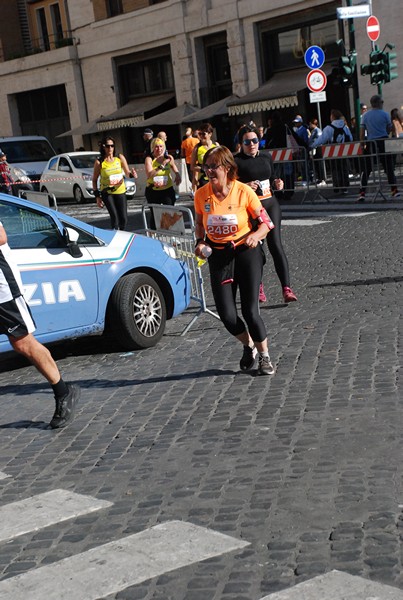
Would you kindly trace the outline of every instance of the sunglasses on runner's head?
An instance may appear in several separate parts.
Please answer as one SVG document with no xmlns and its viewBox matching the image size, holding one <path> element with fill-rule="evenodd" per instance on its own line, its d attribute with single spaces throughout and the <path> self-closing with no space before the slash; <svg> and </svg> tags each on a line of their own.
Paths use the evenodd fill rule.
<svg viewBox="0 0 403 600">
<path fill-rule="evenodd" d="M 111 148 L 115 147 L 114 146 L 114 144 L 104 144 L 104 147 Z"/>
<path fill-rule="evenodd" d="M 203 164 L 203 169 L 205 172 L 210 171 L 216 171 L 220 166 L 221 165 L 213 164 L 205 164 L 204 166 Z"/>
<path fill-rule="evenodd" d="M 243 145 L 248 146 L 252 144 L 256 144 L 260 141 L 259 140 L 256 136 L 255 138 L 247 139 L 243 140 Z"/>
</svg>

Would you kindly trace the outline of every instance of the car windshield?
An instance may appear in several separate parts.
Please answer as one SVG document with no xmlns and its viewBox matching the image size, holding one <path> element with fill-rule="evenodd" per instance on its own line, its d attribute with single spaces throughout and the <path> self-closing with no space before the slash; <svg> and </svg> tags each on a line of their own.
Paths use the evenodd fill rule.
<svg viewBox="0 0 403 600">
<path fill-rule="evenodd" d="M 71 162 L 72 162 L 75 168 L 81 169 L 85 168 L 92 169 L 94 166 L 94 164 L 99 155 L 97 154 L 92 155 L 88 155 L 82 154 L 84 155 L 70 155 Z"/>
<path fill-rule="evenodd" d="M 55 154 L 54 151 L 50 145 L 46 140 L 21 140 L 17 141 L 1 141 L 1 150 L 7 155 L 7 161 L 10 163 L 32 162 L 43 161 L 48 161 Z"/>
</svg>

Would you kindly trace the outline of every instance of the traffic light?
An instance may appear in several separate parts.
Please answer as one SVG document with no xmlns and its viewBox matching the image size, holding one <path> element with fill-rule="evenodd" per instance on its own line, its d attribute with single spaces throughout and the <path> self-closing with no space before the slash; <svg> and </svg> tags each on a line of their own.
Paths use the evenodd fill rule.
<svg viewBox="0 0 403 600">
<path fill-rule="evenodd" d="M 353 78 L 356 67 L 356 53 L 351 53 L 346 56 L 341 56 L 339 59 L 339 70 L 341 78 L 341 84 L 347 86 L 351 86 L 353 83 Z"/>
<path fill-rule="evenodd" d="M 393 48 L 395 45 L 387 43 L 382 51 L 376 46 L 376 50 L 372 51 L 369 56 L 370 64 L 362 64 L 360 70 L 362 75 L 370 75 L 370 80 L 372 85 L 377 85 L 390 82 L 398 77 L 398 74 L 394 71 L 397 67 L 396 63 L 391 61 L 397 57 L 396 53 L 389 52 L 385 52 L 385 48 Z"/>
<path fill-rule="evenodd" d="M 391 61 L 397 57 L 397 53 L 386 52 L 388 53 L 383 53 L 386 55 L 385 66 L 385 83 L 389 82 L 398 77 L 398 75 L 396 72 L 392 72 L 397 68 L 397 63 Z"/>
<path fill-rule="evenodd" d="M 372 68 L 370 71 L 370 81 L 372 85 L 375 85 L 385 83 L 386 59 L 386 53 L 376 50 L 370 53 L 370 63 Z"/>
</svg>

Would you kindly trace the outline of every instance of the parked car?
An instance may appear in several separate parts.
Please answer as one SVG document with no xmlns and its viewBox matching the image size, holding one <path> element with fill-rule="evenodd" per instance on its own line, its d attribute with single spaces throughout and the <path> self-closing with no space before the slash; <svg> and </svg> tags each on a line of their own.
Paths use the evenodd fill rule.
<svg viewBox="0 0 403 600">
<path fill-rule="evenodd" d="M 100 156 L 98 151 L 78 151 L 76 152 L 64 153 L 52 157 L 48 162 L 42 174 L 40 190 L 43 192 L 53 193 L 57 200 L 74 198 L 77 203 L 82 203 L 88 201 L 95 201 L 92 184 L 93 167 L 96 160 Z M 126 186 L 126 196 L 133 197 L 136 191 L 136 183 L 132 180 L 124 177 Z"/>
<path fill-rule="evenodd" d="M 176 316 L 186 309 L 190 301 L 190 284 L 187 264 L 176 258 L 175 248 L 158 240 L 130 232 L 100 229 L 46 207 L 5 194 L 0 194 L 0 216 L 7 233 L 9 245 L 21 271 L 26 299 L 32 310 L 37 326 L 36 336 L 43 344 L 70 338 L 107 333 L 124 349 L 139 349 L 153 346 L 162 338 L 167 320 Z M 9 351 L 11 347 L 6 336 L 0 334 L 0 352 Z"/>
<path fill-rule="evenodd" d="M 39 183 L 41 175 L 48 161 L 55 153 L 54 149 L 47 138 L 43 136 L 13 136 L 11 137 L 0 137 L 0 146 L 2 150 L 7 156 L 7 161 L 10 167 L 15 167 L 22 170 L 30 179 L 34 188 L 37 192 L 40 188 Z"/>
</svg>

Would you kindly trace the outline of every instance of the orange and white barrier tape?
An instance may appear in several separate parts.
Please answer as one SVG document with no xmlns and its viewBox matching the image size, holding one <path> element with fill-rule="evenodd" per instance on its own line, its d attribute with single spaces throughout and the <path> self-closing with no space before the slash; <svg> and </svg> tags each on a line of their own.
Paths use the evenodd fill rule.
<svg viewBox="0 0 403 600">
<path fill-rule="evenodd" d="M 272 158 L 273 162 L 279 162 L 292 161 L 293 159 L 293 150 L 289 148 L 284 148 L 282 149 L 277 149 L 269 150 L 270 153 Z"/>
<path fill-rule="evenodd" d="M 322 156 L 324 159 L 329 158 L 336 158 L 356 156 L 361 155 L 363 152 L 362 144 L 358 142 L 349 142 L 347 143 L 326 145 L 322 146 Z"/>
</svg>

